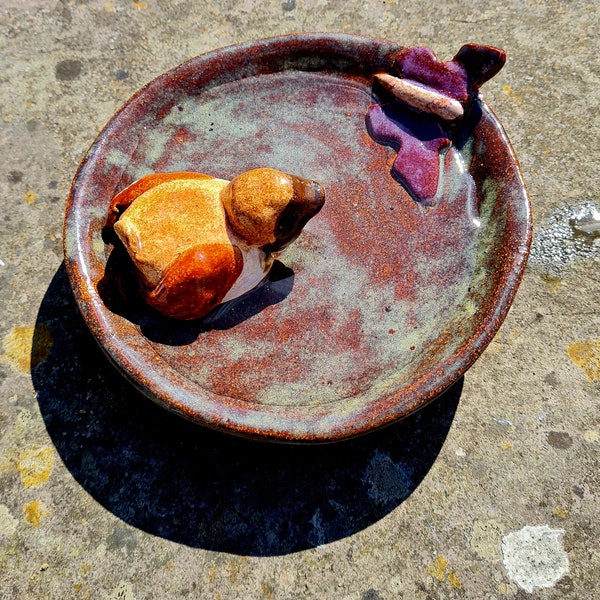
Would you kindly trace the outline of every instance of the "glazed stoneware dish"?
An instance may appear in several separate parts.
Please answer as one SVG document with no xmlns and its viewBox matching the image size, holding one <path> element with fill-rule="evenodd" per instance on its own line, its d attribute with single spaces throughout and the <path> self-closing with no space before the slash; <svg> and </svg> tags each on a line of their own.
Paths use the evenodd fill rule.
<svg viewBox="0 0 600 600">
<path fill-rule="evenodd" d="M 134 95 L 105 127 L 82 162 L 73 183 L 65 220 L 65 262 L 74 294 L 86 322 L 106 354 L 133 384 L 160 405 L 200 424 L 240 435 L 285 442 L 328 442 L 359 435 L 411 414 L 455 383 L 487 347 L 507 313 L 523 273 L 531 239 L 530 206 L 514 153 L 499 122 L 478 94 L 479 86 L 501 69 L 505 54 L 490 47 L 467 45 L 445 64 L 426 48 L 407 49 L 396 43 L 347 35 L 309 34 L 270 39 L 216 51 L 191 60 L 159 77 Z M 162 173 L 198 173 L 226 181 L 263 166 L 321 183 L 327 200 L 293 243 L 277 255 L 265 279 L 253 289 L 218 306 L 200 319 L 171 319 L 148 305 L 130 257 L 115 234 L 109 214 L 113 198 L 144 176 Z"/>
</svg>

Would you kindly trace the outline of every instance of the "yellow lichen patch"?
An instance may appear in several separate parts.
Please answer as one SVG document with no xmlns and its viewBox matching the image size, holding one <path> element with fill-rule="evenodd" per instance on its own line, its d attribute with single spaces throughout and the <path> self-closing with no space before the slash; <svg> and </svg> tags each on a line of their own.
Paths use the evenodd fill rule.
<svg viewBox="0 0 600 600">
<path fill-rule="evenodd" d="M 42 518 L 48 516 L 50 513 L 43 504 L 39 500 L 35 500 L 28 503 L 23 506 L 23 510 L 25 514 L 25 519 L 35 527 L 38 528 L 40 524 Z"/>
<path fill-rule="evenodd" d="M 438 555 L 435 562 L 429 565 L 428 572 L 431 576 L 439 581 L 443 581 L 445 577 L 447 565 L 447 561 L 440 555 Z"/>
<path fill-rule="evenodd" d="M 593 341 L 577 342 L 572 344 L 566 349 L 569 357 L 573 363 L 582 368 L 584 372 L 590 381 L 600 381 L 600 340 Z"/>
<path fill-rule="evenodd" d="M 140 1 L 134 1 L 133 3 L 134 7 L 138 9 L 139 10 L 143 10 L 148 8 L 148 3 L 142 0 L 138 0 Z"/>
<path fill-rule="evenodd" d="M 557 509 L 553 509 L 552 514 L 556 517 L 561 519 L 565 519 L 568 515 L 567 511 L 561 508 L 555 508 Z"/>
<path fill-rule="evenodd" d="M 24 200 L 30 205 L 34 203 L 37 200 L 38 196 L 37 194 L 30 190 L 24 195 Z"/>
<path fill-rule="evenodd" d="M 272 585 L 268 582 L 263 580 L 261 584 L 261 588 L 263 597 L 267 600 L 272 600 L 274 597 L 274 591 L 275 591 Z"/>
<path fill-rule="evenodd" d="M 511 584 L 502 583 L 498 585 L 498 590 L 501 594 L 506 595 L 512 595 L 516 594 L 517 589 L 515 585 Z"/>
<path fill-rule="evenodd" d="M 504 85 L 502 89 L 518 106 L 522 103 L 522 97 L 512 89 L 512 87 L 508 85 Z"/>
<path fill-rule="evenodd" d="M 46 447 L 42 448 L 33 448 L 22 451 L 17 462 L 17 468 L 21 475 L 23 485 L 28 488 L 39 486 L 47 482 L 51 473 L 54 461 L 53 451 L 51 447 Z"/>
<path fill-rule="evenodd" d="M 2 342 L 3 353 L 2 358 L 12 366 L 18 370 L 26 372 L 48 358 L 53 344 L 53 339 L 48 327 L 44 323 L 35 327 L 23 326 L 14 327 L 4 338 Z"/>
<path fill-rule="evenodd" d="M 486 351 L 486 352 L 488 356 L 502 352 L 504 349 L 503 345 L 499 341 L 493 340 L 489 345 Z"/>
<path fill-rule="evenodd" d="M 542 274 L 541 277 L 545 283 L 548 290 L 552 292 L 559 292 L 565 285 L 564 281 L 559 278 L 546 274 Z"/>
<path fill-rule="evenodd" d="M 509 442 L 507 441 L 503 441 L 502 440 L 501 445 L 504 450 L 511 450 L 513 449 L 513 445 Z"/>
<path fill-rule="evenodd" d="M 238 559 L 232 559 L 228 560 L 225 564 L 225 571 L 227 574 L 231 583 L 236 583 L 240 578 L 243 574 L 243 569 L 242 565 L 248 562 L 246 557 L 241 557 Z"/>
<path fill-rule="evenodd" d="M 521 335 L 521 331 L 517 328 L 510 328 L 508 336 L 508 342 L 511 346 Z"/>
<path fill-rule="evenodd" d="M 431 563 L 428 568 L 428 572 L 430 576 L 439 581 L 442 582 L 446 579 L 453 587 L 459 589 L 463 586 L 454 571 L 447 571 L 448 563 L 442 555 L 438 555 L 435 562 Z"/>
<path fill-rule="evenodd" d="M 90 600 L 93 596 L 93 591 L 91 587 L 81 582 L 73 584 L 74 590 L 78 593 L 77 597 L 86 600 Z"/>
<path fill-rule="evenodd" d="M 461 589 L 462 585 L 457 576 L 455 572 L 450 572 L 447 577 L 447 578 L 451 585 L 458 589 Z"/>
</svg>

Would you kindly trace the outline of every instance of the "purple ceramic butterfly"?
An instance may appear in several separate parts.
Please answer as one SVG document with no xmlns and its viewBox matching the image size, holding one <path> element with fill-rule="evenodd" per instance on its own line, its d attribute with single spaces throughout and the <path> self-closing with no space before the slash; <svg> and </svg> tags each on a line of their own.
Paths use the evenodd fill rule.
<svg viewBox="0 0 600 600">
<path fill-rule="evenodd" d="M 392 172 L 400 181 L 415 200 L 424 205 L 434 204 L 438 185 L 441 159 L 452 144 L 454 131 L 457 125 L 469 111 L 481 85 L 496 74 L 504 65 L 506 58 L 505 51 L 493 47 L 473 44 L 463 46 L 451 61 L 441 62 L 430 49 L 423 47 L 408 48 L 400 52 L 394 61 L 393 74 L 376 74 L 376 80 L 391 93 L 394 100 L 385 105 L 375 104 L 369 108 L 366 120 L 369 133 L 377 142 L 397 147 L 398 154 L 392 166 Z"/>
</svg>

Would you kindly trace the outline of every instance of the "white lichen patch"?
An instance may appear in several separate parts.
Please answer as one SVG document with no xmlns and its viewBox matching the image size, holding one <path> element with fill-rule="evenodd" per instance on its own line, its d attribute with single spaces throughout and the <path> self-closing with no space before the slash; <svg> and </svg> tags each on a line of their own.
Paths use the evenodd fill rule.
<svg viewBox="0 0 600 600">
<path fill-rule="evenodd" d="M 526 591 L 532 593 L 535 588 L 546 588 L 551 587 L 570 570 L 568 557 L 562 545 L 561 537 L 564 533 L 563 529 L 553 530 L 546 525 L 541 526 L 526 526 L 519 531 L 510 533 L 504 536 L 502 543 L 503 562 L 510 580 Z"/>
</svg>

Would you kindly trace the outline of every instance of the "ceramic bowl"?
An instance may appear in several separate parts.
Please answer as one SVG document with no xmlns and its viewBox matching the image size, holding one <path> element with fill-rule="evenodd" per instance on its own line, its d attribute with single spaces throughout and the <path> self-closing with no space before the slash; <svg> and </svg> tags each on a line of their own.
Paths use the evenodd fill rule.
<svg viewBox="0 0 600 600">
<path fill-rule="evenodd" d="M 483 100 L 477 100 L 476 116 L 455 150 L 467 171 L 451 170 L 438 203 L 428 209 L 413 201 L 389 170 L 397 152 L 371 139 L 364 123 L 367 109 L 378 100 L 373 89 L 373 74 L 387 69 L 402 46 L 391 42 L 347 35 L 309 34 L 270 39 L 218 50 L 193 59 L 163 74 L 135 94 L 104 128 L 81 163 L 72 187 L 65 219 L 65 262 L 75 297 L 90 330 L 118 369 L 153 401 L 201 425 L 262 439 L 289 442 L 328 442 L 359 435 L 409 415 L 442 393 L 461 377 L 485 349 L 505 318 L 523 273 L 531 239 L 530 205 L 517 162 L 502 126 Z M 268 279 L 253 292 L 216 310 L 201 321 L 179 322 L 162 317 L 141 303 L 128 263 L 105 228 L 108 207 L 114 194 L 148 172 L 196 171 L 226 179 L 262 165 L 321 182 L 326 189 L 326 204 L 294 244 L 281 254 Z"/>
</svg>

